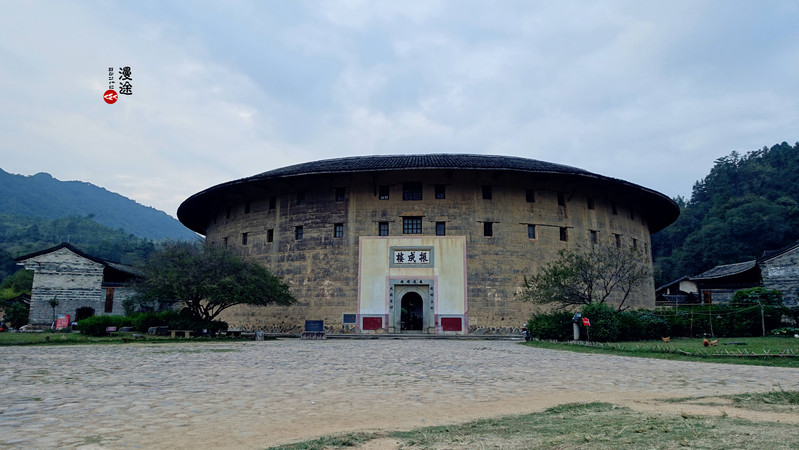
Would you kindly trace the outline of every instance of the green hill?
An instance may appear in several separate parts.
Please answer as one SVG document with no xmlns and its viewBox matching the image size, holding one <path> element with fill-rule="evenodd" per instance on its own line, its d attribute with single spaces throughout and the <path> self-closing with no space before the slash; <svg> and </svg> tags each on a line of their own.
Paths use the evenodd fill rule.
<svg viewBox="0 0 799 450">
<path fill-rule="evenodd" d="M 694 185 L 690 201 L 680 198 L 674 199 L 681 207 L 681 214 L 677 222 L 652 236 L 652 246 L 656 272 L 656 284 L 661 285 L 685 275 L 695 275 L 718 265 L 745 261 L 760 257 L 765 250 L 776 250 L 799 241 L 799 142 L 793 146 L 783 143 L 741 155 L 736 152 L 718 159 L 708 175 Z"/>
<path fill-rule="evenodd" d="M 148 257 L 157 248 L 154 241 L 142 239 L 118 229 L 114 230 L 99 224 L 90 217 L 71 216 L 52 220 L 48 219 L 0 214 L 0 279 L 12 274 L 19 269 L 14 258 L 48 248 L 66 241 L 94 256 L 113 261 L 129 264 L 134 264 Z"/>
<path fill-rule="evenodd" d="M 185 227 L 178 221 L 162 211 L 139 204 L 132 200 L 89 183 L 77 181 L 59 181 L 45 172 L 30 176 L 11 174 L 0 169 L 0 212 L 14 216 L 53 219 L 71 216 L 92 217 L 97 223 L 113 229 L 120 229 L 141 238 L 155 240 L 169 239 L 180 240 L 196 239 L 197 235 Z"/>
</svg>

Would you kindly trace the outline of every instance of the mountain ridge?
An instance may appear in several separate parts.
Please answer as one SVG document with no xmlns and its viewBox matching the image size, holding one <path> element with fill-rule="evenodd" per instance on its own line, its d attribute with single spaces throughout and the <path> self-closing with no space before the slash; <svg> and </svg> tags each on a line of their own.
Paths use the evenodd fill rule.
<svg viewBox="0 0 799 450">
<path fill-rule="evenodd" d="M 0 211 L 14 215 L 54 219 L 71 216 L 90 216 L 99 224 L 115 229 L 120 229 L 141 238 L 155 240 L 173 239 L 178 240 L 195 240 L 198 236 L 173 217 L 164 212 L 152 207 L 144 205 L 105 188 L 85 181 L 62 181 L 45 172 L 39 172 L 30 176 L 8 173 L 0 167 Z"/>
</svg>

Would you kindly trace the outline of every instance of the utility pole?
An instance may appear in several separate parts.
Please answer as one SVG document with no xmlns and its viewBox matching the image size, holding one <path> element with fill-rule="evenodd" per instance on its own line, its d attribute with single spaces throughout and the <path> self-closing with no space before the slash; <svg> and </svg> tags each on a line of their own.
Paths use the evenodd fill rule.
<svg viewBox="0 0 799 450">
<path fill-rule="evenodd" d="M 766 335 L 765 323 L 764 318 L 764 306 L 761 299 L 757 302 L 760 304 L 761 314 L 762 335 L 764 338 Z"/>
</svg>

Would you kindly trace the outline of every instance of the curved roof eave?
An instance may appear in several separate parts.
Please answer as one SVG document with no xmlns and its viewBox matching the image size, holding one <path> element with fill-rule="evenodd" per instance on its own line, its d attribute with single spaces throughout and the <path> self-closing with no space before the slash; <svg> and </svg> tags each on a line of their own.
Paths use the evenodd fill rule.
<svg viewBox="0 0 799 450">
<path fill-rule="evenodd" d="M 558 175 L 583 179 L 589 179 L 617 186 L 629 191 L 645 195 L 664 209 L 658 214 L 647 214 L 651 233 L 659 231 L 673 222 L 679 215 L 679 207 L 668 197 L 656 191 L 622 180 L 597 174 L 575 167 L 519 157 L 488 155 L 444 154 L 421 155 L 358 156 L 323 160 L 287 166 L 248 177 L 219 184 L 192 195 L 179 206 L 177 213 L 179 220 L 192 230 L 205 235 L 207 218 L 197 210 L 204 203 L 238 186 L 304 176 L 413 170 L 494 170 Z"/>
</svg>

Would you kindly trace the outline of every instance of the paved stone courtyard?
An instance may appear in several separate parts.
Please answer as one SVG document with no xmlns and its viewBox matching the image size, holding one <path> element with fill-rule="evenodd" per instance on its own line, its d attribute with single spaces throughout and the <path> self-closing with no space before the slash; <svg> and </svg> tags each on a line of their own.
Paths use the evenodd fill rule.
<svg viewBox="0 0 799 450">
<path fill-rule="evenodd" d="M 12 347 L 0 348 L 3 364 L 0 374 L 0 445 L 34 448 L 76 447 L 81 448 L 187 448 L 196 447 L 259 448 L 335 432 L 362 429 L 404 429 L 491 416 L 537 411 L 556 404 L 577 401 L 641 402 L 653 399 L 799 388 L 799 369 L 696 363 L 582 354 L 528 348 L 509 341 L 453 340 L 339 340 L 317 341 L 282 340 L 261 342 Z"/>
</svg>

